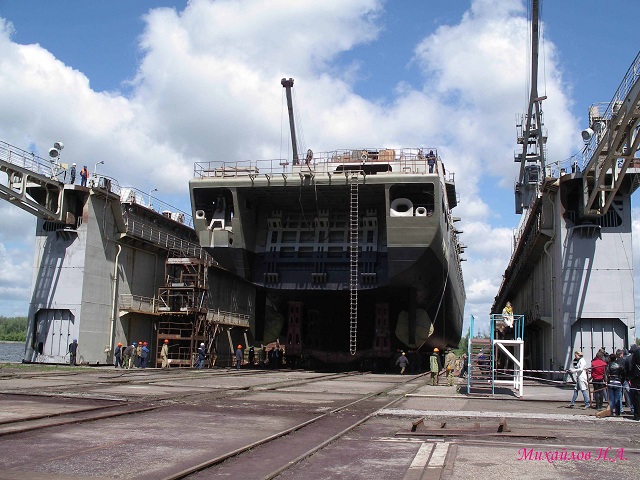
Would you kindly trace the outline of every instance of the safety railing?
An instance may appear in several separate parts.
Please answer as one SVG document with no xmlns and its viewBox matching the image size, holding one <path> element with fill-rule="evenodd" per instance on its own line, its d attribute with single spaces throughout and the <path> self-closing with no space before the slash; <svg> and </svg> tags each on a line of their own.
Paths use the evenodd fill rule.
<svg viewBox="0 0 640 480">
<path fill-rule="evenodd" d="M 193 228 L 193 221 L 191 215 L 153 196 L 149 193 L 145 192 L 133 187 L 120 187 L 119 192 L 122 203 L 132 203 L 140 205 L 150 209 L 170 219 Z"/>
<path fill-rule="evenodd" d="M 119 297 L 119 309 L 122 310 L 132 311 L 146 313 L 154 313 L 156 308 L 156 299 L 154 298 L 147 297 L 129 294 L 121 294 Z"/>
<path fill-rule="evenodd" d="M 238 326 L 242 327 L 249 328 L 249 316 L 244 314 L 234 313 L 217 310 L 209 310 L 206 317 L 208 322 L 234 326 Z"/>
<path fill-rule="evenodd" d="M 211 258 L 207 252 L 201 248 L 201 246 L 170 234 L 145 222 L 133 219 L 125 215 L 124 219 L 126 228 L 126 234 L 135 236 L 166 249 L 173 249 L 179 251 L 186 257 L 195 257 L 204 260 L 210 260 Z"/>
<path fill-rule="evenodd" d="M 590 162 L 597 148 L 599 141 L 603 137 L 607 127 L 608 122 L 616 113 L 629 93 L 640 77 L 640 51 L 632 63 L 604 113 L 601 117 L 603 121 L 602 128 L 597 135 L 593 135 L 583 150 L 581 170 L 586 166 Z"/>
<path fill-rule="evenodd" d="M 17 166 L 31 171 L 44 176 L 51 177 L 54 173 L 55 163 L 38 156 L 32 152 L 28 152 L 19 148 L 2 141 L 0 141 L 0 159 Z"/>
<path fill-rule="evenodd" d="M 429 173 L 429 167 L 437 157 L 437 148 L 409 148 L 405 149 L 373 149 L 339 150 L 316 153 L 311 152 L 301 159 L 298 165 L 286 159 L 275 159 L 254 161 L 250 160 L 226 162 L 195 162 L 194 167 L 194 177 L 248 177 L 260 175 L 276 175 L 309 172 L 326 175 L 339 173 L 353 169 L 352 167 L 367 164 L 377 173 L 390 172 L 394 173 L 423 174 Z M 450 171 L 449 176 L 445 175 L 448 181 L 454 181 L 454 176 Z"/>
</svg>

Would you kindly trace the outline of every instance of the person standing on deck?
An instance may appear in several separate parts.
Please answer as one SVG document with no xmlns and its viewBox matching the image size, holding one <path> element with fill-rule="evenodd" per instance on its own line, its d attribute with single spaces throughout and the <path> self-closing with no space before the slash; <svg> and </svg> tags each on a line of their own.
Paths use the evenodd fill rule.
<svg viewBox="0 0 640 480">
<path fill-rule="evenodd" d="M 69 346 L 69 351 L 70 357 L 69 361 L 70 365 L 74 366 L 77 364 L 76 361 L 77 355 L 78 343 L 77 339 L 73 339 L 73 341 Z"/>
<path fill-rule="evenodd" d="M 168 339 L 165 339 L 160 354 L 162 362 L 162 369 L 167 369 L 169 368 L 168 355 L 168 343 L 169 343 Z"/>
<path fill-rule="evenodd" d="M 76 172 L 76 163 L 73 163 L 70 170 L 70 184 L 75 184 Z"/>
<path fill-rule="evenodd" d="M 436 347 L 430 357 L 430 365 L 431 385 L 438 385 L 438 376 L 441 370 L 440 366 L 439 349 Z"/>
<path fill-rule="evenodd" d="M 514 320 L 513 309 L 511 304 L 508 300 L 502 312 L 503 321 L 505 326 L 504 333 L 506 338 L 513 330 Z"/>
<path fill-rule="evenodd" d="M 80 173 L 81 179 L 81 186 L 86 187 L 87 183 L 87 180 L 89 176 L 89 174 L 86 164 L 81 171 Z"/>
<path fill-rule="evenodd" d="M 445 368 L 447 376 L 447 386 L 454 386 L 454 372 L 455 368 L 456 356 L 450 348 L 448 348 L 445 358 Z"/>
</svg>

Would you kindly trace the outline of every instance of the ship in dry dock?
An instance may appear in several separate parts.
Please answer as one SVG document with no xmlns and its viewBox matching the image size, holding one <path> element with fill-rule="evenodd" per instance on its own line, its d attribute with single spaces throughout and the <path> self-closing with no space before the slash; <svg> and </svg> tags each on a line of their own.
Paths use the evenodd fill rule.
<svg viewBox="0 0 640 480">
<path fill-rule="evenodd" d="M 190 189 L 194 226 L 201 244 L 219 264 L 235 278 L 253 286 L 253 296 L 245 303 L 256 343 L 280 342 L 289 360 L 303 365 L 316 362 L 345 363 L 390 358 L 397 349 L 424 349 L 457 345 L 461 335 L 465 296 L 460 255 L 463 249 L 451 210 L 458 204 L 453 173 L 446 170 L 436 148 L 360 148 L 317 153 L 309 150 L 303 155 L 295 153 L 291 160 L 197 162 Z M 294 134 L 293 151 L 297 151 Z"/>
</svg>

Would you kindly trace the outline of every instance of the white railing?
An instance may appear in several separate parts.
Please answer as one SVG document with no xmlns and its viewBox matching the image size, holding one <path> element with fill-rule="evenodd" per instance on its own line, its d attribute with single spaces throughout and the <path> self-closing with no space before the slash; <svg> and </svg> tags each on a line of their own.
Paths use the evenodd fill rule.
<svg viewBox="0 0 640 480">
<path fill-rule="evenodd" d="M 121 294 L 119 297 L 119 309 L 146 313 L 155 313 L 156 307 L 156 299 L 154 298 L 147 297 L 129 294 Z"/>
<path fill-rule="evenodd" d="M 177 222 L 193 228 L 193 222 L 190 214 L 164 202 L 150 194 L 133 187 L 120 187 L 119 194 L 123 203 L 134 203 L 150 209 L 165 216 Z"/>
<path fill-rule="evenodd" d="M 308 172 L 315 174 L 338 174 L 346 170 L 352 170 L 355 166 L 368 165 L 379 173 L 387 171 L 395 173 L 426 174 L 429 170 L 429 157 L 433 151 L 433 159 L 437 158 L 437 148 L 414 148 L 412 149 L 372 149 L 338 150 L 327 152 L 312 153 L 306 157 L 302 155 L 299 164 L 293 165 L 292 161 L 285 159 L 231 161 L 227 162 L 195 162 L 194 167 L 194 177 L 230 177 L 268 175 L 294 174 Z M 453 182 L 453 174 L 449 173 L 449 179 Z"/>
<path fill-rule="evenodd" d="M 234 313 L 217 310 L 209 310 L 206 317 L 209 322 L 242 327 L 249 328 L 249 316 L 244 314 Z"/>
<path fill-rule="evenodd" d="M 583 169 L 588 165 L 597 149 L 600 140 L 604 135 L 607 128 L 608 121 L 613 117 L 629 93 L 640 77 L 640 51 L 632 63 L 612 99 L 609 103 L 605 112 L 601 117 L 604 121 L 601 130 L 591 137 L 590 141 L 585 147 L 583 151 L 581 169 Z"/>
<path fill-rule="evenodd" d="M 173 249 L 182 252 L 185 256 L 194 257 L 204 260 L 212 258 L 201 247 L 201 246 L 170 234 L 145 222 L 133 219 L 125 215 L 124 218 L 127 234 L 141 238 L 149 242 L 167 249 Z"/>
<path fill-rule="evenodd" d="M 0 141 L 0 159 L 17 166 L 47 177 L 51 177 L 55 163 L 40 157 L 31 152 L 26 151 L 2 141 Z"/>
</svg>

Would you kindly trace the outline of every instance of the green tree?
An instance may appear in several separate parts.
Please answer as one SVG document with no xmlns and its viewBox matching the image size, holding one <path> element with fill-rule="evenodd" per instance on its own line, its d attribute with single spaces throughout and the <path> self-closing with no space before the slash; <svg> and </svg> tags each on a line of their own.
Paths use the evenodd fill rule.
<svg viewBox="0 0 640 480">
<path fill-rule="evenodd" d="M 27 317 L 8 317 L 0 316 L 0 340 L 5 341 L 26 341 L 27 323 Z"/>
</svg>

